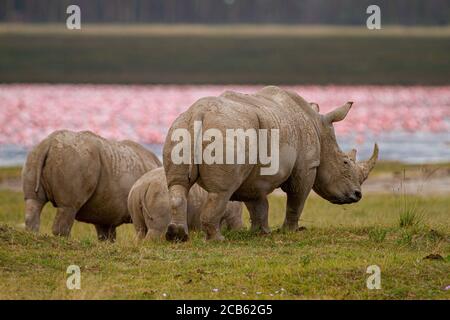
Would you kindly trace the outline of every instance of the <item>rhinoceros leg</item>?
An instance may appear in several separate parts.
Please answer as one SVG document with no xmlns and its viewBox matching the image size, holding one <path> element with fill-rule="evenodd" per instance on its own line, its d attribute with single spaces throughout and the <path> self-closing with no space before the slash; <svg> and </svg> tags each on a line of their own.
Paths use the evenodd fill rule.
<svg viewBox="0 0 450 320">
<path fill-rule="evenodd" d="M 52 231 L 55 236 L 63 236 L 68 237 L 70 234 L 70 232 L 74 222 L 76 214 L 78 210 L 73 208 L 59 208 L 58 207 L 56 216 L 53 224 Z"/>
<path fill-rule="evenodd" d="M 257 200 L 249 202 L 244 202 L 250 214 L 251 224 L 251 232 L 259 232 L 265 234 L 270 234 L 270 229 L 268 223 L 268 201 L 266 196 L 265 196 Z"/>
<path fill-rule="evenodd" d="M 116 238 L 116 227 L 111 225 L 102 225 L 97 224 L 95 227 L 97 232 L 97 236 L 99 241 L 109 241 L 114 242 Z"/>
<path fill-rule="evenodd" d="M 220 230 L 220 225 L 222 218 L 225 213 L 226 206 L 231 195 L 227 193 L 217 193 L 209 192 L 206 203 L 202 210 L 200 217 L 203 229 L 206 233 L 207 240 L 216 240 L 220 241 L 225 240 Z"/>
<path fill-rule="evenodd" d="M 45 203 L 45 201 L 38 200 L 32 199 L 27 199 L 25 203 L 26 208 L 25 211 L 25 222 L 26 230 L 34 232 L 39 232 L 40 222 L 40 217 L 42 209 Z"/>
<path fill-rule="evenodd" d="M 169 241 L 188 241 L 187 211 L 187 198 L 188 190 L 184 186 L 178 185 L 174 185 L 169 188 L 169 199 L 171 210 L 171 221 L 167 228 L 166 235 L 166 239 Z"/>
<path fill-rule="evenodd" d="M 224 226 L 227 230 L 240 230 L 243 228 L 242 217 L 242 204 L 239 202 L 229 202 L 227 205 L 226 212 L 225 210 L 225 215 L 222 219 L 221 224 L 222 230 Z"/>
<path fill-rule="evenodd" d="M 311 171 L 303 181 L 301 188 L 295 192 L 287 192 L 287 196 L 286 213 L 285 220 L 283 224 L 282 229 L 288 231 L 294 231 L 299 230 L 298 222 L 304 207 L 305 202 L 311 190 L 314 183 L 315 175 L 315 170 Z"/>
</svg>

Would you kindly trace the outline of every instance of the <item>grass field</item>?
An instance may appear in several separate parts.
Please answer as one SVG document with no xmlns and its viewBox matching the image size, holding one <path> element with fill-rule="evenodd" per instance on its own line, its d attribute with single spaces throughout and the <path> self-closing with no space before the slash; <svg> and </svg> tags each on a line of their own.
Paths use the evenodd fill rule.
<svg viewBox="0 0 450 320">
<path fill-rule="evenodd" d="M 446 168 L 446 169 L 450 170 L 450 163 L 441 163 L 419 164 L 406 164 L 401 162 L 391 161 L 379 161 L 376 166 L 371 173 L 371 177 L 389 174 L 394 174 L 398 175 L 405 171 L 410 175 L 415 176 L 424 172 L 433 172 L 438 169 Z M 7 180 L 13 180 L 20 179 L 22 167 L 18 166 L 12 167 L 0 167 L 0 182 Z"/>
<path fill-rule="evenodd" d="M 378 31 L 371 31 L 364 28 L 334 27 L 264 26 L 218 26 L 214 27 L 194 26 L 106 26 L 84 25 L 80 31 L 67 30 L 63 25 L 7 25 L 0 25 L 0 82 L 103 83 L 134 83 L 223 84 L 232 83 L 289 84 L 413 84 L 437 85 L 449 83 L 450 63 L 448 56 L 450 49 L 450 28 L 415 28 L 387 27 Z"/>
<path fill-rule="evenodd" d="M 118 299 L 122 298 L 151 299 L 199 298 L 204 299 L 311 299 L 321 298 L 344 299 L 449 299 L 450 291 L 444 289 L 450 285 L 450 199 L 447 195 L 428 197 L 385 194 L 368 194 L 357 204 L 341 206 L 333 205 L 315 196 L 309 198 L 300 222 L 307 230 L 291 233 L 283 233 L 276 231 L 284 219 L 284 197 L 275 195 L 270 197 L 270 224 L 274 232 L 268 236 L 259 236 L 245 231 L 226 233 L 227 240 L 222 243 L 204 242 L 202 233 L 194 233 L 190 242 L 177 245 L 165 242 L 137 243 L 134 238 L 134 231 L 131 224 L 118 228 L 118 241 L 114 244 L 97 242 L 93 226 L 76 222 L 70 240 L 49 236 L 55 210 L 49 205 L 44 209 L 40 236 L 23 231 L 23 201 L 21 192 L 2 190 L 0 194 L 0 298 L 55 299 Z M 81 267 L 81 290 L 67 290 L 66 285 L 66 269 L 71 263 Z M 366 289 L 366 268 L 372 264 L 381 267 L 381 290 Z M 378 169 L 378 174 L 403 166 L 399 164 L 383 164 Z M 3 177 L 16 177 L 20 169 L 3 169 Z M 433 253 L 439 259 L 423 259 Z M 248 227 L 248 215 L 245 211 L 244 218 Z"/>
</svg>

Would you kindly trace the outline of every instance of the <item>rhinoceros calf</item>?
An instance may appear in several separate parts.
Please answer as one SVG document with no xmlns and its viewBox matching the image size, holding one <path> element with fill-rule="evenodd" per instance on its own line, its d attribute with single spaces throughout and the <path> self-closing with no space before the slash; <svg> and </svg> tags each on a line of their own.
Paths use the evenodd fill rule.
<svg viewBox="0 0 450 320">
<path fill-rule="evenodd" d="M 164 235 L 170 222 L 171 217 L 169 201 L 169 196 L 164 168 L 157 168 L 145 174 L 135 183 L 130 192 L 128 198 L 128 206 L 132 221 L 137 233 L 138 238 L 157 239 Z M 200 217 L 201 208 L 205 204 L 207 197 L 207 192 L 197 185 L 194 185 L 190 190 L 187 199 L 187 224 L 190 230 L 198 230 L 201 228 Z M 224 214 L 222 218 L 221 225 L 230 230 L 237 230 L 242 228 L 242 204 L 239 202 L 229 202 L 226 206 Z"/>
<path fill-rule="evenodd" d="M 188 228 L 186 224 L 187 194 L 193 184 L 197 183 L 209 193 L 201 215 L 203 227 L 207 233 L 207 239 L 222 240 L 219 224 L 228 200 L 244 201 L 250 213 L 252 229 L 269 233 L 267 195 L 280 186 L 287 194 L 286 215 L 282 229 L 297 230 L 299 219 L 306 199 L 312 188 L 322 197 L 333 203 L 340 204 L 356 202 L 362 198 L 361 185 L 375 164 L 378 154 L 378 148 L 376 144 L 371 159 L 364 162 L 355 162 L 355 150 L 347 154 L 341 151 L 336 141 L 333 123 L 344 119 L 352 105 L 352 101 L 324 115 L 318 113 L 318 104 L 309 103 L 296 93 L 269 85 L 254 94 L 244 94 L 228 91 L 217 97 L 208 97 L 200 99 L 174 121 L 167 136 L 163 151 L 163 160 L 169 190 L 172 216 L 166 235 L 167 240 L 188 240 Z M 187 153 L 189 162 L 172 159 L 179 149 L 181 139 L 180 132 L 188 131 L 192 140 L 187 143 L 192 148 L 200 138 L 201 150 L 206 150 L 213 141 L 208 137 L 199 137 L 195 128 L 200 120 L 202 132 L 218 132 L 225 136 L 228 130 L 255 130 L 262 133 L 261 129 L 278 130 L 278 141 L 279 153 L 277 171 L 270 174 L 261 174 L 263 168 L 271 168 L 259 160 L 253 164 L 248 160 L 242 164 L 194 161 L 199 152 Z M 249 144 L 245 144 L 242 154 L 249 155 Z M 235 144 L 234 151 L 239 150 Z"/>
<path fill-rule="evenodd" d="M 161 165 L 159 159 L 151 152 L 134 142 L 125 140 L 120 142 L 107 140 L 89 131 L 79 132 L 63 131 L 53 132 L 29 153 L 22 173 L 23 189 L 26 206 L 25 218 L 26 230 L 39 231 L 41 210 L 46 202 L 50 201 L 58 210 L 54 221 L 52 230 L 54 235 L 69 236 L 74 220 L 95 224 L 99 240 L 114 240 L 116 235 L 115 228 L 124 223 L 130 223 L 131 219 L 127 207 L 127 199 L 129 191 L 136 180 L 145 173 Z"/>
</svg>

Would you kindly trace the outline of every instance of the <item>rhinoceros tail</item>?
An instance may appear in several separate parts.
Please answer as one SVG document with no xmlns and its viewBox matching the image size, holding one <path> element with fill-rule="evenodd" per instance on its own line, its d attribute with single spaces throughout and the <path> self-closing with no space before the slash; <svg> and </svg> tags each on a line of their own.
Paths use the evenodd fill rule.
<svg viewBox="0 0 450 320">
<path fill-rule="evenodd" d="M 193 184 L 197 180 L 198 176 L 198 163 L 197 165 L 195 161 L 196 153 L 195 146 L 202 143 L 202 130 L 200 130 L 196 132 L 193 130 L 191 131 L 194 133 L 193 142 L 193 152 L 192 152 L 190 161 L 189 165 L 188 178 L 190 183 Z M 191 127 L 192 125 L 193 127 L 195 122 L 199 122 L 203 123 L 204 115 L 203 113 L 197 113 L 193 118 L 193 122 L 192 120 Z M 198 156 L 202 157 L 202 153 Z"/>
<path fill-rule="evenodd" d="M 34 190 L 36 194 L 39 191 L 40 183 L 42 172 L 45 162 L 46 161 L 50 146 L 50 141 L 48 140 L 43 141 L 40 146 L 37 155 L 36 166 L 36 182 Z"/>
</svg>

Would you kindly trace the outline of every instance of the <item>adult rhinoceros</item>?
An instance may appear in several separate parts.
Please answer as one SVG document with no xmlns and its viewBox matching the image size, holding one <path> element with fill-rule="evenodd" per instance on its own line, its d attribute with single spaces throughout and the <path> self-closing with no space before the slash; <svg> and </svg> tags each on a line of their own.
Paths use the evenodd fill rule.
<svg viewBox="0 0 450 320">
<path fill-rule="evenodd" d="M 105 139 L 89 131 L 73 132 L 64 130 L 52 133 L 32 150 L 29 154 L 22 173 L 23 185 L 26 207 L 25 218 L 26 230 L 39 231 L 41 210 L 46 202 L 50 201 L 58 210 L 53 225 L 53 235 L 69 236 L 74 220 L 95 224 L 99 240 L 114 240 L 116 235 L 115 228 L 124 223 L 131 223 L 131 218 L 127 208 L 127 200 L 128 194 L 135 181 L 145 173 L 161 165 L 159 159 L 151 152 L 134 142 L 126 140 L 120 142 Z"/>
<path fill-rule="evenodd" d="M 374 166 L 378 156 L 377 144 L 369 161 L 355 163 L 355 150 L 347 154 L 341 151 L 336 141 L 333 123 L 344 119 L 352 105 L 352 101 L 324 115 L 319 114 L 317 105 L 306 101 L 296 93 L 270 85 L 251 95 L 228 91 L 217 97 L 208 97 L 200 99 L 174 121 L 167 136 L 163 152 L 163 160 L 169 190 L 172 215 L 171 222 L 166 233 L 166 240 L 188 240 L 188 230 L 186 222 L 186 195 L 193 184 L 197 183 L 209 192 L 207 202 L 201 214 L 202 223 L 208 239 L 223 240 L 219 226 L 226 205 L 229 200 L 244 201 L 249 211 L 253 230 L 270 231 L 268 224 L 268 206 L 267 195 L 280 186 L 287 194 L 286 217 L 282 228 L 286 230 L 296 230 L 305 201 L 311 189 L 330 202 L 340 204 L 356 202 L 362 198 L 361 185 Z M 264 165 L 259 161 L 254 164 L 247 162 L 243 164 L 210 164 L 193 161 L 180 163 L 172 159 L 181 138 L 177 137 L 178 129 L 186 129 L 196 141 L 195 123 L 201 121 L 203 132 L 212 129 L 226 136 L 227 129 L 242 129 L 246 131 L 250 129 L 276 129 L 279 139 L 279 157 L 278 170 L 272 175 L 263 175 L 261 169 Z M 201 137 L 202 146 L 206 147 L 211 141 Z M 245 145 L 245 155 L 249 154 L 249 145 Z M 198 156 L 195 151 L 190 153 L 191 158 Z"/>
</svg>

